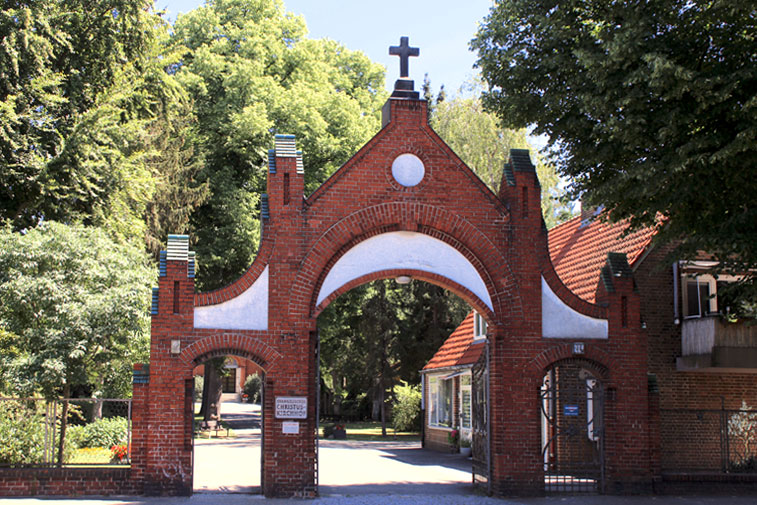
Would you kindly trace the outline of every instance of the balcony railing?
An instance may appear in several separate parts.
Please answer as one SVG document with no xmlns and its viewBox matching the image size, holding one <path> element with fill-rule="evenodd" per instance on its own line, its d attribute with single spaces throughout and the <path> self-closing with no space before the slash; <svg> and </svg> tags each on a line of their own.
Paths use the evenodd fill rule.
<svg viewBox="0 0 757 505">
<path fill-rule="evenodd" d="M 742 322 L 732 323 L 725 321 L 718 315 L 684 320 L 682 324 L 682 356 L 677 360 L 679 370 L 686 371 L 723 371 L 730 370 L 745 373 L 757 373 L 757 324 L 749 324 Z"/>
</svg>

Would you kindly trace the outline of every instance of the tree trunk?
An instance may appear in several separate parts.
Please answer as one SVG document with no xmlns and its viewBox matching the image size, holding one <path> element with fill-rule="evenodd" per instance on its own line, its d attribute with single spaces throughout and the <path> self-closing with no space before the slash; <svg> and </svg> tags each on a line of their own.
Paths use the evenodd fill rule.
<svg viewBox="0 0 757 505">
<path fill-rule="evenodd" d="M 215 358 L 205 363 L 204 372 L 203 400 L 200 413 L 204 421 L 208 421 L 212 419 L 220 419 L 220 410 L 222 394 L 222 382 L 219 371 L 219 367 L 222 367 L 225 360 L 224 358 Z"/>
<path fill-rule="evenodd" d="M 64 462 L 65 438 L 66 434 L 68 410 L 69 408 L 70 386 L 67 381 L 63 389 L 63 405 L 61 415 L 58 450 L 58 466 L 62 466 Z"/>
<path fill-rule="evenodd" d="M 382 430 L 382 437 L 387 437 L 386 428 L 386 420 L 385 397 L 385 391 L 384 387 L 383 380 L 380 380 L 379 398 L 380 404 L 380 410 Z"/>
<path fill-rule="evenodd" d="M 103 402 L 101 399 L 97 399 L 94 405 L 93 414 L 93 420 L 98 420 L 102 418 L 103 406 Z M 100 395 L 104 388 L 104 378 L 100 377 L 98 380 Z"/>
</svg>

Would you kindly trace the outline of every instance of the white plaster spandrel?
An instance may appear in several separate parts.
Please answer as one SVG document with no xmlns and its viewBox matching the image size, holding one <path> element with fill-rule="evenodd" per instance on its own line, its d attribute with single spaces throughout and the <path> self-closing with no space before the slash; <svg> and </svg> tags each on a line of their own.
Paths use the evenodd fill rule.
<svg viewBox="0 0 757 505">
<path fill-rule="evenodd" d="M 246 330 L 268 330 L 268 324 L 269 267 L 266 266 L 262 273 L 249 288 L 236 297 L 219 304 L 194 308 L 194 328 L 203 328 Z"/>
<path fill-rule="evenodd" d="M 483 280 L 471 263 L 458 251 L 441 240 L 416 232 L 400 231 L 381 234 L 361 242 L 349 250 L 336 262 L 327 275 L 318 294 L 317 304 L 346 284 L 365 275 L 386 270 L 418 270 L 436 274 L 447 278 L 468 289 L 493 311 L 492 302 Z"/>
<path fill-rule="evenodd" d="M 596 339 L 608 339 L 608 320 L 595 318 L 580 313 L 563 302 L 551 289 L 546 281 L 542 276 L 541 280 L 542 290 L 542 332 L 544 338 Z"/>
</svg>

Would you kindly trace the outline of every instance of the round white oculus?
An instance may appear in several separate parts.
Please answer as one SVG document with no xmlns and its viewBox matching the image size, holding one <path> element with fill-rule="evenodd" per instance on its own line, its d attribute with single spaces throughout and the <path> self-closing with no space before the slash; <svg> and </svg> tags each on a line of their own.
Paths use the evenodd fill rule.
<svg viewBox="0 0 757 505">
<path fill-rule="evenodd" d="M 392 163 L 392 175 L 397 182 L 403 186 L 408 187 L 413 187 L 420 183 L 424 176 L 425 172 L 425 168 L 421 159 L 414 155 L 409 153 L 405 153 L 398 156 Z"/>
</svg>

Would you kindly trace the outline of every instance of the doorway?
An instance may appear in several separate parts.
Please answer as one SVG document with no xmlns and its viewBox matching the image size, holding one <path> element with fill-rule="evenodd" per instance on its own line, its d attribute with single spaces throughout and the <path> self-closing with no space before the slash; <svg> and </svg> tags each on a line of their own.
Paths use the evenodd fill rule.
<svg viewBox="0 0 757 505">
<path fill-rule="evenodd" d="M 193 463 L 193 492 L 198 493 L 217 493 L 258 494 L 262 493 L 261 480 L 261 464 L 263 441 L 263 393 L 264 375 L 262 370 L 256 363 L 239 356 L 223 356 L 209 360 L 195 368 Z"/>
<path fill-rule="evenodd" d="M 545 493 L 600 493 L 604 491 L 604 395 L 601 381 L 586 367 L 579 362 L 567 362 L 550 367 L 543 378 L 540 397 L 542 441 L 542 454 L 544 469 Z"/>
</svg>

